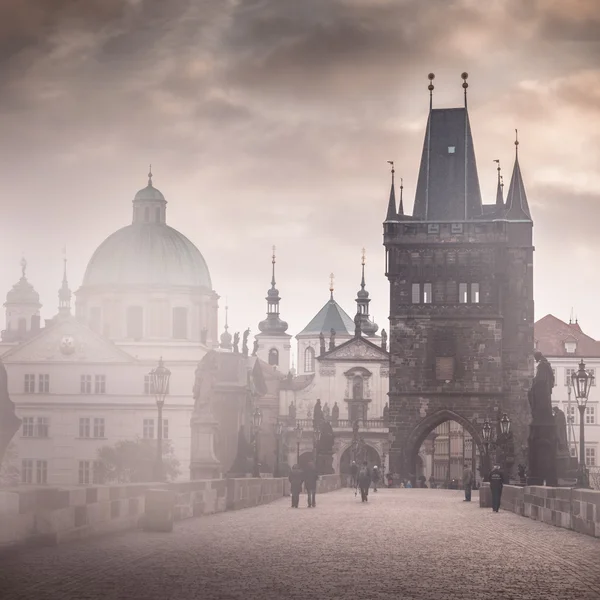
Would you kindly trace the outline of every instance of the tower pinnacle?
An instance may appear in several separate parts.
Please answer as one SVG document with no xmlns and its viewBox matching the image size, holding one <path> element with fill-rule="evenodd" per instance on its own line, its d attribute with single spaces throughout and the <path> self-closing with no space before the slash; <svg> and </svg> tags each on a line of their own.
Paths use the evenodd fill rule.
<svg viewBox="0 0 600 600">
<path fill-rule="evenodd" d="M 356 300 L 357 306 L 357 311 L 355 319 L 355 323 L 360 323 L 360 331 L 367 336 L 374 336 L 378 329 L 378 325 L 371 321 L 369 317 L 369 305 L 370 301 L 368 292 L 365 288 L 365 275 L 366 253 L 365 248 L 363 248 L 361 258 L 361 279 L 360 290 L 358 291 Z"/>
<path fill-rule="evenodd" d="M 59 300 L 58 315 L 62 317 L 66 317 L 71 315 L 71 307 L 70 303 L 72 294 L 68 284 L 67 273 L 67 263 L 66 246 L 63 249 L 63 275 L 61 287 L 58 293 Z"/>
<path fill-rule="evenodd" d="M 275 245 L 272 248 L 272 272 L 271 287 L 267 293 L 267 318 L 259 323 L 259 330 L 264 334 L 275 335 L 284 334 L 287 330 L 288 324 L 280 319 L 279 314 L 279 303 L 281 299 L 279 295 L 279 291 L 276 287 L 275 268 L 276 260 Z"/>
<path fill-rule="evenodd" d="M 396 220 L 398 216 L 396 209 L 395 191 L 394 174 L 395 174 L 394 161 L 389 160 L 387 161 L 391 166 L 391 187 L 390 191 L 386 221 Z"/>
</svg>

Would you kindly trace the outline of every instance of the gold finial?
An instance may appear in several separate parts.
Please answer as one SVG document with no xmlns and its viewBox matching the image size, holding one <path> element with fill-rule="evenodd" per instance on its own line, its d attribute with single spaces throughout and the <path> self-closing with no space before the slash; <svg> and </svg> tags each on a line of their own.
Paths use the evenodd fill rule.
<svg viewBox="0 0 600 600">
<path fill-rule="evenodd" d="M 361 264 L 364 266 L 366 263 L 366 251 L 364 247 L 362 249 L 362 259 Z"/>
<path fill-rule="evenodd" d="M 519 144 L 518 135 L 518 131 L 519 130 L 515 129 L 515 140 L 514 145 L 515 143 L 515 149 L 517 155 L 518 153 L 518 148 Z"/>
<path fill-rule="evenodd" d="M 26 276 L 27 261 L 24 256 L 23 256 L 20 262 L 20 264 L 22 272 L 22 278 L 25 278 Z"/>
<path fill-rule="evenodd" d="M 149 165 L 148 180 L 148 186 L 152 187 L 152 178 L 153 176 L 152 171 L 151 164 Z"/>
<path fill-rule="evenodd" d="M 435 77 L 434 73 L 429 73 L 428 77 L 429 81 L 428 89 L 430 93 L 430 111 L 432 108 L 432 93 L 434 89 L 433 81 Z"/>
<path fill-rule="evenodd" d="M 463 80 L 462 86 L 464 90 L 464 99 L 465 109 L 467 106 L 467 94 L 468 82 L 467 84 L 468 72 L 464 72 L 460 75 Z"/>
<path fill-rule="evenodd" d="M 275 264 L 276 260 L 276 248 L 274 244 L 272 247 L 272 263 Z"/>
<path fill-rule="evenodd" d="M 334 273 L 331 273 L 330 276 L 330 287 L 329 289 L 331 294 L 331 298 L 333 298 L 334 284 Z"/>
</svg>

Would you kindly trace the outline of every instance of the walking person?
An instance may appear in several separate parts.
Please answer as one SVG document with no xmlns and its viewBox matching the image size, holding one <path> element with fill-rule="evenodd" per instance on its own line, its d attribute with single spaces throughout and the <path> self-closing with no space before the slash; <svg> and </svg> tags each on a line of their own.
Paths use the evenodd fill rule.
<svg viewBox="0 0 600 600">
<path fill-rule="evenodd" d="M 307 493 L 308 501 L 308 507 L 316 507 L 315 497 L 316 493 L 317 482 L 319 477 L 316 469 L 313 462 L 311 460 L 304 470 L 303 477 L 304 485 Z"/>
<path fill-rule="evenodd" d="M 471 495 L 473 479 L 473 475 L 472 471 L 469 467 L 468 463 L 464 462 L 463 481 L 463 485 L 465 496 L 464 501 L 469 502 L 471 501 Z"/>
<path fill-rule="evenodd" d="M 357 484 L 360 490 L 361 496 L 361 502 L 368 502 L 368 494 L 371 482 L 371 470 L 369 469 L 367 461 L 365 460 L 362 465 L 358 473 L 358 478 Z"/>
<path fill-rule="evenodd" d="M 358 470 L 359 472 L 358 466 L 355 461 L 354 462 L 353 460 L 350 468 L 351 482 L 351 487 L 356 488 L 357 486 L 357 480 Z"/>
<path fill-rule="evenodd" d="M 492 498 L 492 508 L 494 512 L 499 512 L 501 502 L 501 498 L 504 482 L 504 475 L 499 465 L 495 465 L 492 470 L 489 477 L 490 482 L 490 486 Z"/>
<path fill-rule="evenodd" d="M 299 498 L 302 487 L 303 479 L 303 475 L 302 471 L 299 466 L 300 465 L 295 464 L 292 469 L 289 476 L 289 480 L 291 485 L 291 508 L 299 508 Z"/>
<path fill-rule="evenodd" d="M 380 474 L 377 465 L 375 465 L 372 470 L 371 476 L 373 485 L 373 491 L 376 492 L 378 491 L 377 486 L 380 479 Z"/>
</svg>

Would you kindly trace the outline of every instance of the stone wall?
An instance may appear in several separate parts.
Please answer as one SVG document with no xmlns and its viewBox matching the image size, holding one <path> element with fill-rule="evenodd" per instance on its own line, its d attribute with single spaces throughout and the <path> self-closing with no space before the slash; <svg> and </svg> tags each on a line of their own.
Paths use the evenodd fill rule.
<svg viewBox="0 0 600 600">
<path fill-rule="evenodd" d="M 501 503 L 501 508 L 529 518 L 596 537 L 600 537 L 600 491 L 592 490 L 538 486 L 531 486 L 523 487 L 504 485 Z M 485 483 L 480 490 L 480 507 L 491 507 L 491 496 L 489 484 Z"/>
<path fill-rule="evenodd" d="M 0 491 L 0 550 L 19 545 L 53 545 L 76 539 L 141 527 L 145 509 L 145 495 L 149 489 L 167 489 L 175 493 L 174 519 L 180 520 L 223 511 L 250 507 L 271 502 L 289 494 L 289 481 L 283 478 L 246 478 L 238 479 L 202 480 L 168 484 L 141 484 L 64 488 L 37 487 L 21 488 Z M 328 492 L 340 487 L 339 475 L 322 476 L 318 492 Z"/>
</svg>

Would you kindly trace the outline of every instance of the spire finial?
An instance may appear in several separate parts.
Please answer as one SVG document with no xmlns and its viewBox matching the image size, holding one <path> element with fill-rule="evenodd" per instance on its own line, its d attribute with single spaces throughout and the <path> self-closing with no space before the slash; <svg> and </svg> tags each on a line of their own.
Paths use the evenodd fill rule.
<svg viewBox="0 0 600 600">
<path fill-rule="evenodd" d="M 518 135 L 518 131 L 519 130 L 515 129 L 515 140 L 514 145 L 515 143 L 515 148 L 516 158 L 518 158 L 518 148 L 519 144 Z"/>
<path fill-rule="evenodd" d="M 464 100 L 465 108 L 467 108 L 467 91 L 468 85 L 467 81 L 468 77 L 468 73 L 464 71 L 461 75 L 462 80 L 463 78 L 463 82 L 462 86 L 464 91 Z"/>
<path fill-rule="evenodd" d="M 496 207 L 498 210 L 504 208 L 503 187 L 503 179 L 501 173 L 500 159 L 494 159 L 494 161 L 497 165 L 497 184 L 496 203 Z"/>
<path fill-rule="evenodd" d="M 330 275 L 330 286 L 329 288 L 331 296 L 331 299 L 333 299 L 334 285 L 334 274 L 333 271 Z"/>
<path fill-rule="evenodd" d="M 391 165 L 392 184 L 393 186 L 394 184 L 394 173 L 395 175 L 394 161 L 392 160 L 388 160 L 387 163 Z"/>
<path fill-rule="evenodd" d="M 428 88 L 430 95 L 430 112 L 432 109 L 432 95 L 434 88 L 433 81 L 435 77 L 434 73 L 429 73 L 428 78 L 430 82 L 428 86 Z"/>
<path fill-rule="evenodd" d="M 149 167 L 148 178 L 148 186 L 151 187 L 152 187 L 152 178 L 153 176 L 152 171 L 152 167 L 150 163 Z"/>
<path fill-rule="evenodd" d="M 399 216 L 404 214 L 403 209 L 403 179 L 401 176 L 400 193 L 400 198 L 399 203 L 398 212 Z"/>
<path fill-rule="evenodd" d="M 272 288 L 275 288 L 276 281 L 275 280 L 275 273 L 276 253 L 276 248 L 274 244 L 272 247 L 272 280 L 271 282 Z"/>
<path fill-rule="evenodd" d="M 362 249 L 361 263 L 362 269 L 361 287 L 364 291 L 365 285 L 365 273 L 366 255 L 366 251 L 364 247 Z"/>
</svg>

